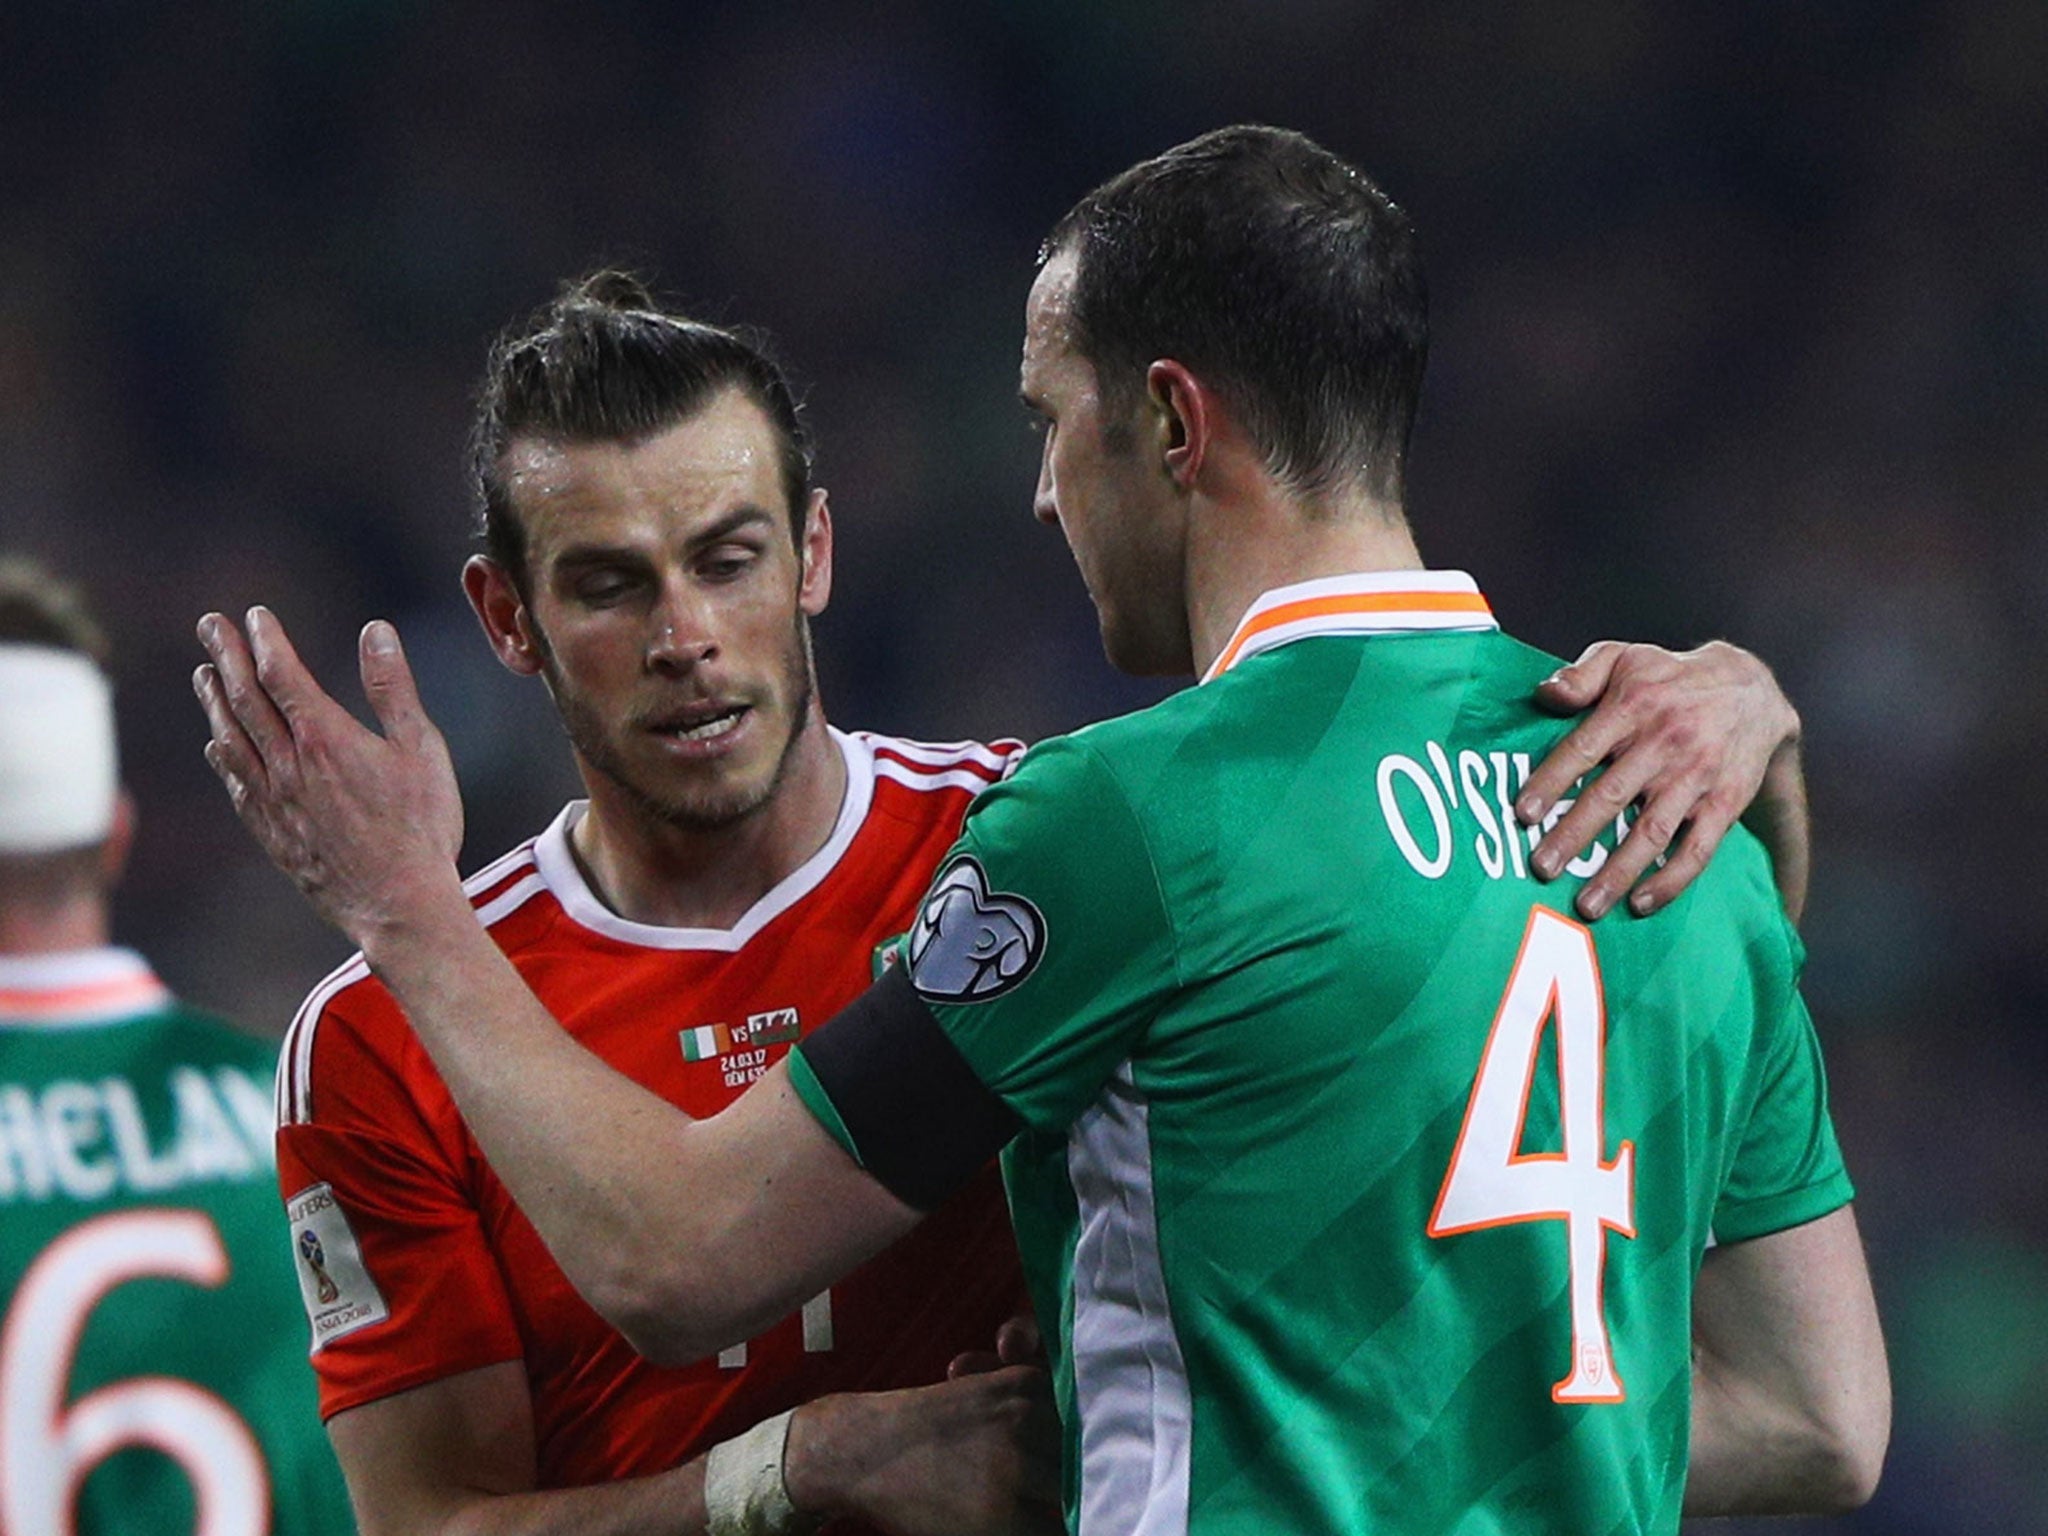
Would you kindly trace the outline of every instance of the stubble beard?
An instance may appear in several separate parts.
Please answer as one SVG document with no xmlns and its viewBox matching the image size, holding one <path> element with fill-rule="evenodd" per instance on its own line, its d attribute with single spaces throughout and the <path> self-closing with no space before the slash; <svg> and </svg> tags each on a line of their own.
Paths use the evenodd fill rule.
<svg viewBox="0 0 2048 1536">
<path fill-rule="evenodd" d="M 644 780 L 597 710 L 568 684 L 544 641 L 541 647 L 542 669 L 566 736 L 584 764 L 615 787 L 633 814 L 648 826 L 690 833 L 715 832 L 729 828 L 763 811 L 776 798 L 791 768 L 797 746 L 813 705 L 815 687 L 808 626 L 800 612 L 780 661 L 782 692 L 790 704 L 786 732 L 771 773 L 759 782 L 671 792 Z"/>
</svg>

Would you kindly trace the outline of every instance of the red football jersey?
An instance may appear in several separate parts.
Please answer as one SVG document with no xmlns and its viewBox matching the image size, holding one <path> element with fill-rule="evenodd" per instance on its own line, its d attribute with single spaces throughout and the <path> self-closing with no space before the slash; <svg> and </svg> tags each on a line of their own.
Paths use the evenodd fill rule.
<svg viewBox="0 0 2048 1536">
<path fill-rule="evenodd" d="M 761 1337 L 679 1370 L 649 1365 L 577 1295 L 481 1154 L 392 998 L 357 957 L 312 992 L 287 1035 L 279 1068 L 279 1172 L 309 1314 L 324 1416 L 465 1370 L 522 1359 L 531 1389 L 541 1487 L 572 1486 L 668 1469 L 773 1414 L 823 1393 L 934 1383 L 958 1351 L 988 1348 L 1001 1321 L 1024 1308 L 1024 1290 L 999 1182 L 993 1166 L 898 1244 Z M 872 981 L 878 946 L 905 930 L 974 793 L 1005 774 L 1022 746 L 934 745 L 834 732 L 849 767 L 844 805 L 827 843 L 728 930 L 667 929 L 628 922 L 603 907 L 581 876 L 567 841 L 583 805 L 571 804 L 548 830 L 467 882 L 481 919 L 550 1012 L 588 1049 L 696 1117 L 714 1114 Z"/>
</svg>

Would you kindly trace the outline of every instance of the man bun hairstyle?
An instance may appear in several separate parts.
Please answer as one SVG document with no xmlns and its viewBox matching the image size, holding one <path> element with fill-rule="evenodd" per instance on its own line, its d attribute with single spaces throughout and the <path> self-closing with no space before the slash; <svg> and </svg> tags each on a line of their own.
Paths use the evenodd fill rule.
<svg viewBox="0 0 2048 1536">
<path fill-rule="evenodd" d="M 775 430 L 793 537 L 800 539 L 812 468 L 811 442 L 791 386 L 758 335 L 707 324 L 663 308 L 638 276 L 605 268 L 565 284 L 552 302 L 502 332 L 491 347 L 471 435 L 470 458 L 477 530 L 487 552 L 526 587 L 526 537 L 504 474 L 504 456 L 513 442 L 530 438 L 571 443 L 638 443 L 694 415 L 725 389 L 738 388 L 765 413 Z"/>
<path fill-rule="evenodd" d="M 1407 216 L 1360 171 L 1297 132 L 1241 124 L 1213 131 L 1130 168 L 1089 193 L 1057 224 L 1041 249 L 1041 262 L 1071 251 L 1078 262 L 1070 309 L 1076 347 L 1093 365 L 1106 398 L 1127 407 L 1155 359 L 1176 359 L 1219 392 L 1282 482 L 1305 496 L 1348 485 L 1397 503 L 1427 350 L 1427 297 L 1418 239 Z"/>
</svg>

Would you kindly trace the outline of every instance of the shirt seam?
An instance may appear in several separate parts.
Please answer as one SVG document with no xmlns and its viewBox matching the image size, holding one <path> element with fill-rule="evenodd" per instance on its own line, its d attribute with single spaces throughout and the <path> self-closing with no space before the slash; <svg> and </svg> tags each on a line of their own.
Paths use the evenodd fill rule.
<svg viewBox="0 0 2048 1536">
<path fill-rule="evenodd" d="M 1180 925 L 1166 891 L 1148 829 L 1123 778 L 1105 756 L 1092 744 L 1077 738 L 1069 738 L 1100 770 L 1113 786 L 1120 804 L 1135 828 L 1145 859 L 1156 902 L 1166 929 L 1175 990 L 1185 989 L 1189 984 L 1182 963 Z"/>
</svg>

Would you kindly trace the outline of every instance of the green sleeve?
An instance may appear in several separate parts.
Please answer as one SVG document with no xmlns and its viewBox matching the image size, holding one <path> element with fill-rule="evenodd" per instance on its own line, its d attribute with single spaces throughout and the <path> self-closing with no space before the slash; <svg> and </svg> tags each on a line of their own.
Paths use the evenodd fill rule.
<svg viewBox="0 0 2048 1536">
<path fill-rule="evenodd" d="M 825 1130 L 859 1165 L 864 1166 L 859 1149 L 832 1100 L 799 1046 L 788 1056 L 788 1067 L 792 1087 L 801 1101 Z"/>
<path fill-rule="evenodd" d="M 1796 990 L 1790 992 L 1777 1024 L 1761 1041 L 1762 1067 L 1747 1124 L 1737 1130 L 1735 1154 L 1713 1217 L 1713 1233 L 1717 1242 L 1731 1242 L 1761 1236 L 1814 1220 L 1848 1203 L 1853 1196 L 1828 1111 L 1827 1090 L 1819 1046 L 1808 1011 Z"/>
<path fill-rule="evenodd" d="M 905 946 L 911 981 L 970 1067 L 1029 1127 L 1062 1131 L 1096 1098 L 1104 1082 L 1139 1049 L 1145 1028 L 1178 983 L 1174 938 L 1144 827 L 1112 770 L 1084 740 L 1068 737 L 1046 741 L 1028 754 L 1014 775 L 979 798 Z M 984 948 L 995 932 L 1009 947 L 999 962 L 973 963 L 966 935 L 976 930 Z"/>
</svg>

